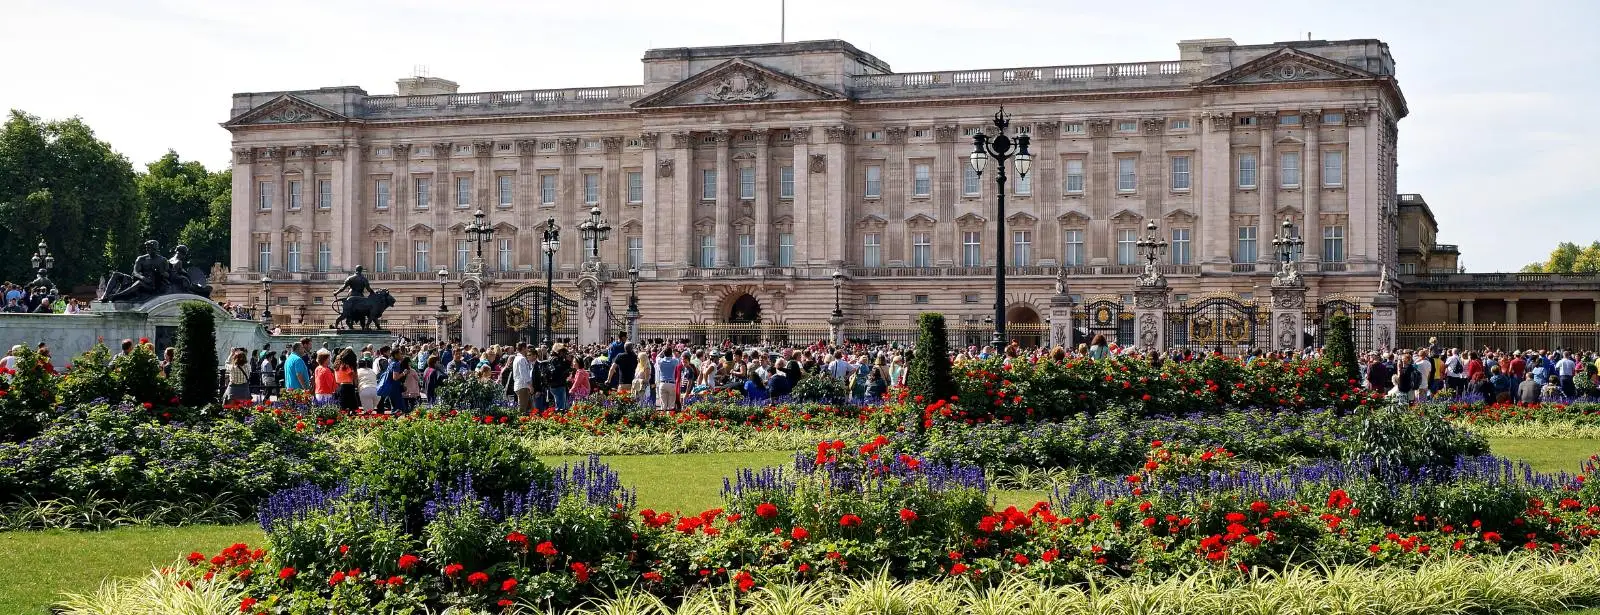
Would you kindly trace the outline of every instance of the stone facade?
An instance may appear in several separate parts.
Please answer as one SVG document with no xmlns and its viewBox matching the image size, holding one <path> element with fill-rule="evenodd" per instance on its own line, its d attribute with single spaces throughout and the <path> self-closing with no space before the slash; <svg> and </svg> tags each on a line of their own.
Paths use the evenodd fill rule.
<svg viewBox="0 0 1600 615">
<path fill-rule="evenodd" d="M 1034 168 L 1024 185 L 1012 177 L 1004 223 L 1010 273 L 1005 301 L 1015 322 L 1038 322 L 1049 312 L 1059 267 L 1066 267 L 1074 301 L 1099 294 L 1130 298 L 1141 266 L 1129 242 L 1153 219 L 1172 246 L 1163 266 L 1177 302 L 1189 294 L 1229 292 L 1267 304 L 1273 267 L 1272 236 L 1286 217 L 1306 240 L 1303 269 L 1310 302 L 1323 295 L 1372 296 L 1383 268 L 1397 270 L 1395 175 L 1397 122 L 1408 114 L 1387 45 L 1375 40 L 1307 41 L 1252 46 L 1213 39 L 1180 42 L 1177 61 L 904 73 L 842 41 L 649 50 L 643 58 L 643 85 L 458 94 L 454 82 L 431 78 L 402 80 L 406 96 L 370 95 L 356 87 L 236 94 L 226 126 L 234 137 L 233 243 L 221 299 L 259 305 L 262 274 L 272 275 L 273 312 L 287 322 L 330 323 L 333 289 L 357 265 L 401 298 L 392 319 L 433 327 L 441 266 L 455 280 L 474 247 L 463 230 L 475 210 L 484 210 L 497 232 L 483 254 L 499 281 L 489 291 L 499 297 L 542 280 L 540 236 L 550 217 L 566 232 L 555 260 L 557 290 L 574 297 L 582 259 L 577 226 L 595 205 L 616 228 L 598 252 L 612 272 L 638 267 L 642 323 L 747 320 L 796 324 L 825 324 L 834 305 L 833 272 L 844 272 L 843 311 L 852 322 L 907 324 L 920 311 L 941 311 L 968 323 L 992 312 L 996 198 L 993 169 L 975 179 L 966 176 L 971 140 L 1001 105 L 1033 140 Z"/>
</svg>

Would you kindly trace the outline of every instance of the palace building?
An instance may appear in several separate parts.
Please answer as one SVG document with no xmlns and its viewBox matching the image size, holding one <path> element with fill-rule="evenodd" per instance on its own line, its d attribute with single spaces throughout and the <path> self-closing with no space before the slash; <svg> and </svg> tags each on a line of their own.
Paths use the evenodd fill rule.
<svg viewBox="0 0 1600 615">
<path fill-rule="evenodd" d="M 799 327 L 825 325 L 835 306 L 835 273 L 840 273 L 839 307 L 852 327 L 906 327 L 920 311 L 939 311 L 960 322 L 977 323 L 994 309 L 993 267 L 1006 266 L 1008 321 L 1042 324 L 1063 269 L 1073 303 L 1132 302 L 1135 275 L 1144 269 L 1137 243 L 1152 221 L 1168 248 L 1160 261 L 1176 303 L 1222 294 L 1244 303 L 1268 300 L 1282 221 L 1304 242 L 1297 254 L 1311 304 L 1333 300 L 1365 305 L 1399 266 L 1400 203 L 1396 187 L 1397 123 L 1408 114 L 1388 46 L 1378 40 L 1300 41 L 1254 45 L 1208 39 L 1179 41 L 1176 58 L 1151 62 L 895 73 L 887 63 L 841 40 L 649 50 L 643 56 L 642 85 L 463 93 L 448 79 L 401 78 L 395 95 L 371 95 L 357 86 L 235 94 L 226 128 L 233 134 L 233 236 L 224 299 L 259 306 L 268 292 L 277 322 L 310 328 L 333 322 L 332 293 L 356 265 L 399 299 L 390 321 L 431 328 L 444 290 L 436 271 L 455 281 L 479 250 L 466 229 L 480 209 L 496 232 L 482 248 L 496 301 L 543 287 L 548 266 L 560 297 L 571 297 L 589 250 L 577 229 L 596 206 L 614 229 L 596 248 L 609 287 L 603 307 L 613 322 L 622 315 L 630 285 L 623 271 L 637 269 L 641 329 L 736 321 Z M 974 133 L 993 130 L 992 117 L 1002 107 L 1011 117 L 1010 132 L 1032 137 L 1033 171 L 1021 179 L 1011 172 L 1003 221 L 997 214 L 993 164 L 980 176 L 968 164 Z M 551 218 L 561 228 L 561 247 L 547 263 L 540 242 Z M 1003 222 L 1006 262 L 995 263 L 996 232 Z"/>
</svg>

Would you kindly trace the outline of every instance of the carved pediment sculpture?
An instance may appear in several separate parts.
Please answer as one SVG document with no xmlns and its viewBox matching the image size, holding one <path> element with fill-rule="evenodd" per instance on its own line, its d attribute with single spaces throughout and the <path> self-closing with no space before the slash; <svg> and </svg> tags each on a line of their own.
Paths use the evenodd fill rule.
<svg viewBox="0 0 1600 615">
<path fill-rule="evenodd" d="M 712 102 L 746 102 L 763 100 L 771 97 L 774 93 L 761 74 L 752 71 L 742 70 L 734 70 L 723 76 L 705 96 L 706 100 Z"/>
<path fill-rule="evenodd" d="M 285 94 L 249 110 L 226 122 L 224 126 L 301 123 L 312 122 L 344 121 L 349 119 L 333 111 L 322 107 L 296 96 Z"/>
</svg>

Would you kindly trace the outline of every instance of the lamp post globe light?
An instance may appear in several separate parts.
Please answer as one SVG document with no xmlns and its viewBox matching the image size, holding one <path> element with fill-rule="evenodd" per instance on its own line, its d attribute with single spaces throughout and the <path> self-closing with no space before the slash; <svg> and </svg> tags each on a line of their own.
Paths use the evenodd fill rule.
<svg viewBox="0 0 1600 615">
<path fill-rule="evenodd" d="M 485 212 L 479 208 L 473 215 L 474 220 L 465 227 L 464 232 L 473 239 L 476 245 L 476 256 L 481 263 L 483 257 L 482 248 L 484 243 L 491 241 L 494 230 L 487 222 Z"/>
<path fill-rule="evenodd" d="M 553 283 L 554 257 L 560 248 L 559 228 L 554 217 L 549 217 L 546 223 L 541 242 L 541 250 L 545 256 L 546 279 L 547 285 L 545 296 L 545 341 L 547 345 L 553 342 L 553 314 L 552 310 L 553 302 Z"/>
<path fill-rule="evenodd" d="M 997 130 L 996 135 L 991 139 L 987 133 L 979 132 L 973 136 L 974 149 L 969 158 L 970 165 L 978 176 L 982 174 L 989 158 L 996 160 L 995 168 L 997 189 L 995 279 L 994 330 L 991 344 L 998 349 L 1006 343 L 1005 303 L 1005 217 L 1005 187 L 1007 180 L 1006 161 L 1014 158 L 1017 176 L 1024 179 L 1031 170 L 1030 136 L 1024 134 L 1016 136 L 1014 140 L 1006 134 L 1011 116 L 1003 111 L 1003 106 L 994 116 L 993 123 Z"/>
<path fill-rule="evenodd" d="M 438 310 L 441 316 L 447 312 L 446 301 L 446 290 L 449 273 L 447 269 L 442 267 L 435 273 L 440 287 L 440 304 Z"/>
<path fill-rule="evenodd" d="M 1304 244 L 1303 238 L 1293 234 L 1293 225 L 1290 219 L 1286 218 L 1281 222 L 1281 230 L 1272 242 L 1276 249 L 1280 262 L 1286 270 L 1289 263 L 1295 260 Z"/>
<path fill-rule="evenodd" d="M 836 319 L 842 319 L 844 315 L 841 306 L 841 292 L 844 275 L 841 271 L 836 270 L 832 275 L 833 285 L 835 292 L 834 308 L 832 312 L 832 317 Z"/>
<path fill-rule="evenodd" d="M 600 206 L 593 206 L 589 211 L 589 218 L 583 222 L 579 224 L 580 238 L 584 240 L 589 250 L 585 257 L 591 262 L 599 262 L 599 244 L 609 238 L 609 233 L 613 227 L 601 217 L 602 213 Z"/>
<path fill-rule="evenodd" d="M 272 316 L 270 308 L 271 302 L 270 288 L 273 281 L 268 273 L 263 273 L 260 281 L 263 291 L 264 307 L 261 315 L 263 324 L 270 325 Z"/>
<path fill-rule="evenodd" d="M 1147 223 L 1146 229 L 1147 234 L 1134 243 L 1146 260 L 1146 275 L 1153 277 L 1156 272 L 1156 261 L 1167 253 L 1169 243 L 1158 234 L 1158 224 L 1152 220 Z"/>
<path fill-rule="evenodd" d="M 56 290 L 55 284 L 48 277 L 49 270 L 53 268 L 55 260 L 53 255 L 49 253 L 46 243 L 41 239 L 38 244 L 36 253 L 31 258 L 31 263 L 36 272 L 37 276 L 35 280 L 28 285 L 30 289 L 44 287 L 48 289 L 51 294 L 55 294 Z"/>
</svg>

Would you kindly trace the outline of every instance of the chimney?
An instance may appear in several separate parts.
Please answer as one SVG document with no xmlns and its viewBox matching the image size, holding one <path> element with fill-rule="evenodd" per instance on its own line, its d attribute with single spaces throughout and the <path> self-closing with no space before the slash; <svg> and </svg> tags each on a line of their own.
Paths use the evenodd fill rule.
<svg viewBox="0 0 1600 615">
<path fill-rule="evenodd" d="M 414 76 L 397 80 L 397 93 L 401 96 L 456 94 L 460 86 L 455 82 L 445 79 L 426 76 Z"/>
</svg>

